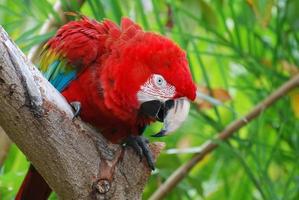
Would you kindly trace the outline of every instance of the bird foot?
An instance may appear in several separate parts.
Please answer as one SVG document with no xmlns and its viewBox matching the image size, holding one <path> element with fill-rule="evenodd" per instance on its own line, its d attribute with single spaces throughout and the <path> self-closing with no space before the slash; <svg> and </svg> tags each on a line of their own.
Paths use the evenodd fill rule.
<svg viewBox="0 0 299 200">
<path fill-rule="evenodd" d="M 124 146 L 130 146 L 134 149 L 136 153 L 140 158 L 141 161 L 144 155 L 144 158 L 145 156 L 148 166 L 153 170 L 155 170 L 155 168 L 153 156 L 149 148 L 148 143 L 149 145 L 149 140 L 141 136 L 134 136 L 130 135 L 126 140 L 124 144 L 126 145 Z"/>
<path fill-rule="evenodd" d="M 75 117 L 79 116 L 81 109 L 81 103 L 78 101 L 73 101 L 75 102 L 71 102 L 70 104 L 74 111 L 74 115 L 73 118 L 77 118 Z"/>
</svg>

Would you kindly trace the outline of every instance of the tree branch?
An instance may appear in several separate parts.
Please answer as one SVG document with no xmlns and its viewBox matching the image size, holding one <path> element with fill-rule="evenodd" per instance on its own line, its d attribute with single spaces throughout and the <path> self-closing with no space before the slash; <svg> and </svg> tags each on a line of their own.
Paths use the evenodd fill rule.
<svg viewBox="0 0 299 200">
<path fill-rule="evenodd" d="M 299 75 L 296 75 L 276 90 L 265 99 L 262 101 L 249 112 L 244 117 L 234 121 L 227 126 L 224 130 L 217 135 L 216 140 L 224 141 L 228 139 L 237 131 L 241 128 L 247 125 L 247 124 L 258 116 L 265 110 L 270 107 L 270 106 L 289 92 L 293 89 L 299 86 Z M 219 146 L 217 143 L 213 142 L 216 139 L 210 140 L 203 144 L 200 149 L 203 149 L 199 152 L 194 154 L 194 155 L 188 162 L 184 164 L 175 171 L 155 192 L 150 198 L 150 200 L 159 200 L 164 198 L 184 177 L 186 177 L 193 167 L 197 164 L 206 156 Z"/>
<path fill-rule="evenodd" d="M 12 142 L 10 140 L 7 136 L 4 130 L 0 127 L 0 146 L 2 147 L 0 150 L 0 166 L 2 166 L 3 162 L 4 162 L 10 146 Z M 55 18 L 51 15 L 49 15 L 48 19 L 43 25 L 40 30 L 39 34 L 42 35 L 49 32 L 50 30 L 54 28 L 56 23 Z M 32 47 L 29 52 L 27 58 L 33 62 L 33 63 L 38 60 L 40 52 L 44 43 L 39 43 L 41 44 Z M 66 22 L 66 18 L 65 14 L 62 9 L 62 6 L 60 0 L 59 0 L 54 4 L 53 9 L 60 17 L 63 23 Z M 78 5 L 81 7 L 85 1 L 86 0 L 78 0 Z"/>
<path fill-rule="evenodd" d="M 143 189 L 151 171 L 147 166 L 145 162 L 140 162 L 139 158 L 130 148 L 125 150 L 119 145 L 113 145 L 108 142 L 98 133 L 93 129 L 85 124 L 79 119 L 73 119 L 73 111 L 65 100 L 60 94 L 40 73 L 25 57 L 10 39 L 2 27 L 0 27 L 0 123 L 11 139 L 14 141 L 61 199 L 114 199 L 118 200 L 123 199 L 140 199 Z M 157 156 L 163 147 L 162 143 L 151 144 L 151 148 L 155 157 Z"/>
</svg>

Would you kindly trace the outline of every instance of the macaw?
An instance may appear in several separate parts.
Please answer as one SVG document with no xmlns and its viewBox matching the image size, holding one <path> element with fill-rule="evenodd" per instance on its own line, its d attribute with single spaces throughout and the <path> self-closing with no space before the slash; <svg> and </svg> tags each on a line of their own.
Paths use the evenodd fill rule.
<svg viewBox="0 0 299 200">
<path fill-rule="evenodd" d="M 146 140 L 142 135 L 147 125 L 155 121 L 164 122 L 163 129 L 153 136 L 160 137 L 176 130 L 187 117 L 190 106 L 190 101 L 195 101 L 197 94 L 195 84 L 190 73 L 185 53 L 179 46 L 169 39 L 156 33 L 143 31 L 141 27 L 127 18 L 122 18 L 120 27 L 108 19 L 100 22 L 83 17 L 79 20 L 70 22 L 61 27 L 53 38 L 47 42 L 41 55 L 39 69 L 57 90 L 61 92 L 67 101 L 73 106 L 75 114 L 80 116 L 82 120 L 90 124 L 99 130 L 103 136 L 113 143 L 124 143 L 133 147 L 139 155 L 144 155 L 150 168 L 154 170 L 154 162 Z M 28 186 L 31 181 L 39 178 L 29 172 L 23 183 L 16 199 L 27 199 L 26 194 L 35 193 Z M 44 194 L 36 199 L 46 199 L 51 189 L 44 185 Z M 39 173 L 32 167 L 35 175 Z M 31 195 L 29 199 L 34 199 Z"/>
</svg>

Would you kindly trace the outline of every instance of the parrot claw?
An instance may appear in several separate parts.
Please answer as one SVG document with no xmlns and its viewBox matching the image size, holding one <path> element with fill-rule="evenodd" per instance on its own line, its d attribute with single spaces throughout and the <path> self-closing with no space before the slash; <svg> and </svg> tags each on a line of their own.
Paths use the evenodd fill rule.
<svg viewBox="0 0 299 200">
<path fill-rule="evenodd" d="M 81 109 L 81 103 L 79 101 L 75 101 L 70 103 L 71 106 L 74 110 L 74 114 L 73 118 L 77 118 L 75 117 L 79 116 Z"/>
<path fill-rule="evenodd" d="M 148 146 L 149 142 L 149 140 L 141 136 L 130 136 L 126 139 L 125 146 L 131 146 L 135 151 L 139 157 L 141 162 L 143 156 L 145 157 L 148 165 L 152 170 L 155 170 L 154 160 L 151 152 Z"/>
</svg>

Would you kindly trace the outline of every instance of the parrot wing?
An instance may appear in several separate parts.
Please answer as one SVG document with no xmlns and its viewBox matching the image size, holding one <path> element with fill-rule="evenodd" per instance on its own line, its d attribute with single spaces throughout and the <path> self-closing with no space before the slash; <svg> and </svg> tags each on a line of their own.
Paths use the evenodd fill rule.
<svg viewBox="0 0 299 200">
<path fill-rule="evenodd" d="M 120 28 L 114 23 L 108 20 L 106 20 L 101 23 L 91 20 L 84 16 L 81 20 L 71 22 L 61 27 L 55 36 L 47 42 L 41 55 L 39 69 L 55 88 L 61 92 L 69 85 L 71 81 L 75 79 L 87 68 L 99 60 L 98 58 L 109 51 L 109 46 L 120 36 L 121 32 Z"/>
<path fill-rule="evenodd" d="M 72 80 L 76 78 L 78 71 L 79 70 L 71 66 L 73 65 L 67 64 L 67 63 L 66 59 L 56 54 L 51 51 L 47 51 L 43 56 L 39 67 L 40 70 L 49 81 L 58 91 L 62 91 Z"/>
<path fill-rule="evenodd" d="M 41 57 L 39 69 L 55 88 L 61 92 L 68 86 L 70 82 L 80 75 L 86 68 L 99 61 L 99 58 L 104 55 L 108 55 L 113 47 L 113 45 L 119 41 L 127 41 L 135 35 L 141 28 L 136 24 L 127 18 L 123 18 L 120 27 L 111 21 L 109 20 L 105 20 L 101 23 L 96 22 L 98 21 L 88 19 L 87 17 L 84 17 L 80 20 L 71 22 L 61 27 L 55 36 L 47 42 L 47 43 L 44 47 Z"/>
</svg>

